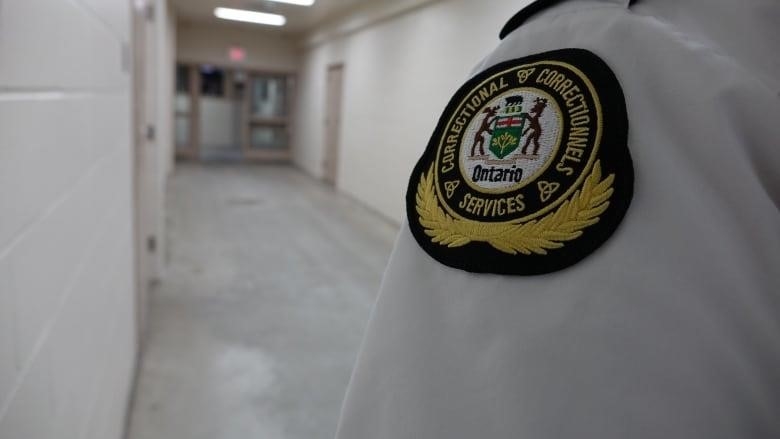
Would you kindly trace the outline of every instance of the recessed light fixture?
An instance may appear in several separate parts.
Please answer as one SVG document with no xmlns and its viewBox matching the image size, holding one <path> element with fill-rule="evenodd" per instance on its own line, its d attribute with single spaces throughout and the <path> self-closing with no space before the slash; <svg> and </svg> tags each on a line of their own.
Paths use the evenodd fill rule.
<svg viewBox="0 0 780 439">
<path fill-rule="evenodd" d="M 217 7 L 214 11 L 214 15 L 219 18 L 229 20 L 276 26 L 282 26 L 286 24 L 286 18 L 281 15 L 245 10 L 221 7 Z"/>
<path fill-rule="evenodd" d="M 268 0 L 271 1 L 280 3 L 284 3 L 303 6 L 312 6 L 315 2 L 315 0 Z"/>
</svg>

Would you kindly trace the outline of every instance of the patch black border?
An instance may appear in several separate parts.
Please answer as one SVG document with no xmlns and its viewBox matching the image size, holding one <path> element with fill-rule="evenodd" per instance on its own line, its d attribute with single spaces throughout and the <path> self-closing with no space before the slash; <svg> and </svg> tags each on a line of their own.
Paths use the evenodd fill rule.
<svg viewBox="0 0 780 439">
<path fill-rule="evenodd" d="M 633 195 L 634 177 L 633 164 L 627 144 L 628 132 L 628 119 L 624 95 L 618 80 L 607 64 L 595 54 L 585 49 L 568 48 L 542 53 L 499 63 L 477 74 L 460 87 L 446 107 L 424 152 L 413 171 L 406 194 L 407 216 L 411 231 L 419 245 L 432 257 L 445 265 L 470 272 L 512 275 L 534 275 L 550 273 L 572 266 L 592 253 L 605 243 L 618 227 L 626 213 Z M 603 130 L 598 158 L 601 162 L 603 175 L 615 174 L 614 189 L 609 208 L 601 214 L 599 222 L 587 228 L 581 237 L 565 243 L 564 248 L 552 250 L 546 255 L 513 255 L 501 252 L 484 242 L 472 242 L 463 247 L 452 248 L 432 242 L 420 223 L 416 207 L 416 194 L 421 175 L 427 171 L 436 158 L 437 150 L 451 115 L 456 111 L 460 102 L 484 80 L 505 70 L 531 63 L 545 61 L 559 61 L 573 65 L 585 74 L 598 94 L 602 108 Z"/>
</svg>

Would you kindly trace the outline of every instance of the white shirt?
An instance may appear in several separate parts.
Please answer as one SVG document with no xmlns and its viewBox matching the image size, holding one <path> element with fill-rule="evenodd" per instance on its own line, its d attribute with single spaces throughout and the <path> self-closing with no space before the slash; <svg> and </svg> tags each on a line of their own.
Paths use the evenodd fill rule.
<svg viewBox="0 0 780 439">
<path fill-rule="evenodd" d="M 570 268 L 544 275 L 512 276 L 470 273 L 442 265 L 421 249 L 405 225 L 396 244 L 347 395 L 338 434 L 339 439 L 435 439 L 517 438 L 530 439 L 780 439 L 780 66 L 780 3 L 774 0 L 728 1 L 643 0 L 628 9 L 626 0 L 567 1 L 538 13 L 509 35 L 476 71 L 503 61 L 562 48 L 584 48 L 597 54 L 611 67 L 624 89 L 630 126 L 628 144 L 635 168 L 634 198 L 620 227 L 596 252 Z"/>
</svg>

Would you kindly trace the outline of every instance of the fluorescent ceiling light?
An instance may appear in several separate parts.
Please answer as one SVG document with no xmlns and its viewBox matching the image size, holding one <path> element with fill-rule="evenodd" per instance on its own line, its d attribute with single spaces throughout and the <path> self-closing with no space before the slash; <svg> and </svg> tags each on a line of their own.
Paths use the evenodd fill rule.
<svg viewBox="0 0 780 439">
<path fill-rule="evenodd" d="M 286 18 L 280 15 L 246 10 L 218 7 L 214 11 L 214 15 L 219 18 L 229 20 L 276 26 L 283 26 L 286 22 Z"/>
<path fill-rule="evenodd" d="M 270 1 L 290 4 L 304 6 L 312 6 L 315 2 L 315 0 L 270 0 Z"/>
</svg>

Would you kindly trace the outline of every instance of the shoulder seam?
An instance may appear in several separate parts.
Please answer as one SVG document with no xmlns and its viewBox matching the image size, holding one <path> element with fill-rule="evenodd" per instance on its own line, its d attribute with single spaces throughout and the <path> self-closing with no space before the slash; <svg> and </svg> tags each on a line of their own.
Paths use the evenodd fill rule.
<svg viewBox="0 0 780 439">
<path fill-rule="evenodd" d="M 499 38 L 502 40 L 511 33 L 518 28 L 528 20 L 538 13 L 548 8 L 564 2 L 566 0 L 536 0 L 523 8 L 508 20 L 499 33 Z M 629 7 L 635 4 L 639 0 L 628 0 L 624 7 Z"/>
</svg>

